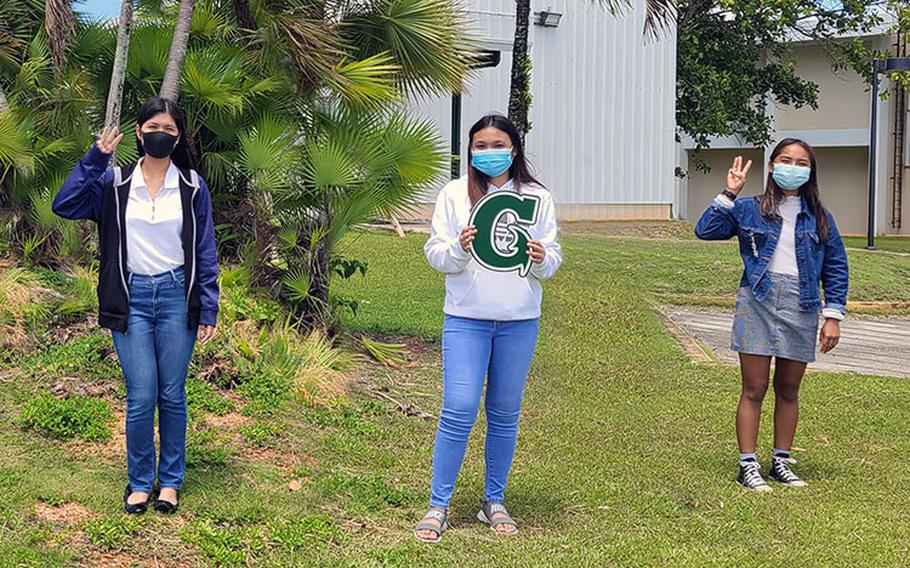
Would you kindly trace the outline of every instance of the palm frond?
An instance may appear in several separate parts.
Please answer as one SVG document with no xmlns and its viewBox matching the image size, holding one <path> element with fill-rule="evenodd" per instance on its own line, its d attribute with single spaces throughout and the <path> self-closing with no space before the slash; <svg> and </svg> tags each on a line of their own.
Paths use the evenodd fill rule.
<svg viewBox="0 0 910 568">
<path fill-rule="evenodd" d="M 281 194 L 293 185 L 292 172 L 299 154 L 294 146 L 294 126 L 276 116 L 268 115 L 259 118 L 251 129 L 239 135 L 238 166 L 248 177 L 252 186 L 263 192 Z"/>
<path fill-rule="evenodd" d="M 397 76 L 400 70 L 389 53 L 383 53 L 358 61 L 344 62 L 333 68 L 331 72 L 324 77 L 327 86 L 331 89 L 348 105 L 355 108 L 376 108 L 397 99 L 399 94 L 396 88 Z"/>
<path fill-rule="evenodd" d="M 306 301 L 311 297 L 310 290 L 312 280 L 310 274 L 301 269 L 293 269 L 282 277 L 282 287 L 288 299 L 293 302 L 301 303 Z"/>
<path fill-rule="evenodd" d="M 435 95 L 459 90 L 468 72 L 465 55 L 477 41 L 468 34 L 469 27 L 464 16 L 467 12 L 461 1 L 449 0 L 383 0 L 349 7 L 346 21 L 352 42 L 360 51 L 362 58 L 387 52 L 401 69 L 399 76 L 402 88 L 411 95 Z"/>
<path fill-rule="evenodd" d="M 34 168 L 34 157 L 30 150 L 27 132 L 23 131 L 20 124 L 15 117 L 12 108 L 0 113 L 0 176 L 11 168 L 15 168 L 25 173 L 30 173 Z"/>
<path fill-rule="evenodd" d="M 676 18 L 677 0 L 644 0 L 645 11 L 644 30 L 645 34 L 655 37 L 672 26 Z M 590 0 L 614 15 L 620 15 L 633 6 L 632 0 Z"/>
<path fill-rule="evenodd" d="M 223 46 L 216 45 L 202 50 L 187 52 L 182 69 L 183 78 L 181 90 L 198 103 L 217 108 L 230 113 L 237 114 L 243 110 L 245 99 L 243 88 L 243 80 L 244 76 L 242 59 L 237 51 Z"/>
<path fill-rule="evenodd" d="M 358 184 L 359 178 L 357 165 L 347 148 L 332 141 L 326 142 L 310 142 L 306 148 L 306 159 L 303 166 L 303 176 L 308 186 L 325 193 L 341 188 L 349 189 Z"/>
</svg>

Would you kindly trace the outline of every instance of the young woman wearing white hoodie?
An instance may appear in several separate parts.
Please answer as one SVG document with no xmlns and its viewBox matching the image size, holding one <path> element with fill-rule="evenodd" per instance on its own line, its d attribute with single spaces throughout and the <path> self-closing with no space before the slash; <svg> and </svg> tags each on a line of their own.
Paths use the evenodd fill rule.
<svg viewBox="0 0 910 568">
<path fill-rule="evenodd" d="M 541 281 L 554 275 L 562 262 L 553 201 L 549 192 L 530 173 L 519 133 L 508 119 L 497 114 L 481 118 L 470 131 L 468 175 L 447 185 L 438 196 L 432 221 L 431 236 L 423 249 L 431 266 L 446 274 L 445 319 L 443 329 L 443 403 L 435 442 L 429 511 L 414 530 L 418 540 L 439 542 L 446 527 L 447 512 L 486 379 L 485 409 L 487 418 L 485 494 L 478 518 L 502 535 L 515 533 L 518 527 L 503 505 L 504 491 L 513 458 L 523 391 L 536 344 L 542 294 Z M 493 246 L 506 256 L 518 234 L 508 225 L 520 224 L 530 235 L 527 251 L 532 263 L 530 271 L 524 278 L 516 271 L 504 272 L 487 269 L 474 258 L 471 248 L 479 230 L 469 224 L 474 206 L 489 193 L 509 191 L 539 198 L 537 213 L 533 222 L 524 222 L 510 212 L 501 216 L 494 230 Z"/>
</svg>

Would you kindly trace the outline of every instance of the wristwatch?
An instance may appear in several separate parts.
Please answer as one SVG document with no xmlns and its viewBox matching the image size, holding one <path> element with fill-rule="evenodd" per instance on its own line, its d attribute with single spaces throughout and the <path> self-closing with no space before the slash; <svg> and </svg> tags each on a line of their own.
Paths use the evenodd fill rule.
<svg viewBox="0 0 910 568">
<path fill-rule="evenodd" d="M 720 194 L 728 198 L 729 200 L 734 201 L 737 199 L 737 194 L 734 193 L 728 189 L 724 189 Z"/>
</svg>

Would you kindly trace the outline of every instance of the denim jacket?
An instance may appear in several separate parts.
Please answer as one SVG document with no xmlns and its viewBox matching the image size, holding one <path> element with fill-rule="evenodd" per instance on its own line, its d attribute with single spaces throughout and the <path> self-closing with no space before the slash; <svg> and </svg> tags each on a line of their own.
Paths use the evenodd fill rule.
<svg viewBox="0 0 910 568">
<path fill-rule="evenodd" d="M 719 195 L 700 218 L 695 230 L 697 237 L 704 240 L 725 240 L 737 235 L 744 268 L 740 286 L 751 286 L 754 297 L 762 302 L 771 290 L 771 283 L 767 269 L 780 237 L 783 221 L 779 218 L 767 218 L 761 213 L 758 196 L 738 199 L 734 203 Z M 803 198 L 801 210 L 797 217 L 795 242 L 799 281 L 799 303 L 802 311 L 818 311 L 822 306 L 819 293 L 819 284 L 823 287 L 825 297 L 824 316 L 839 319 L 844 318 L 848 287 L 848 262 L 844 245 L 832 215 L 828 212 L 829 234 L 825 241 L 821 241 L 817 232 L 816 217 Z"/>
</svg>

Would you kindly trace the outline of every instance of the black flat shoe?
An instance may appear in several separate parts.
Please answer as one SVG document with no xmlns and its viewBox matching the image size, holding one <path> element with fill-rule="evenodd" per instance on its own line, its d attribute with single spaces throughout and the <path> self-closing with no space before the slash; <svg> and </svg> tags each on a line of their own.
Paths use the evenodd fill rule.
<svg viewBox="0 0 910 568">
<path fill-rule="evenodd" d="M 148 507 L 147 502 L 148 501 L 134 504 L 130 504 L 128 501 L 129 497 L 133 492 L 129 484 L 127 484 L 124 493 L 123 501 L 125 512 L 129 514 L 142 514 L 146 512 Z"/>
<path fill-rule="evenodd" d="M 176 513 L 178 509 L 179 503 L 172 503 L 168 501 L 156 498 L 153 505 L 155 510 L 161 513 L 166 514 L 172 514 Z"/>
</svg>

